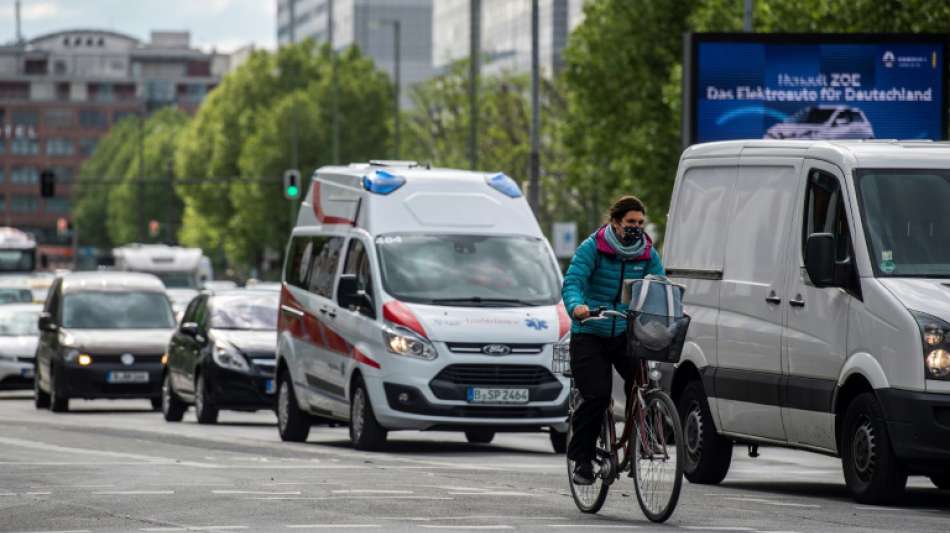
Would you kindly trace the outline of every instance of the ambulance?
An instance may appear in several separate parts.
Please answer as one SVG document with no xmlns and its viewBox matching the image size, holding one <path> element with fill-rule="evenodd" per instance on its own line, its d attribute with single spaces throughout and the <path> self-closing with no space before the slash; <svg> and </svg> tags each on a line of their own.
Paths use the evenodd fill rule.
<svg viewBox="0 0 950 533">
<path fill-rule="evenodd" d="M 554 349 L 565 350 L 570 323 L 560 299 L 561 277 L 554 254 L 517 184 L 505 174 L 431 168 L 414 163 L 393 161 L 320 168 L 315 172 L 287 246 L 279 307 L 276 386 L 279 435 L 286 441 L 305 441 L 313 423 L 345 423 L 356 449 L 381 449 L 391 430 L 463 431 L 469 442 L 488 444 L 498 432 L 548 432 L 555 452 L 563 453 L 566 441 L 569 382 L 551 369 Z"/>
</svg>

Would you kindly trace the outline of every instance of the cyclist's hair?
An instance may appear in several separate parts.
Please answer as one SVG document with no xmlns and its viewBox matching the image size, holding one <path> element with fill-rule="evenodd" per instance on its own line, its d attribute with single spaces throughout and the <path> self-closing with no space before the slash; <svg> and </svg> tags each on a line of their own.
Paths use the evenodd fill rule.
<svg viewBox="0 0 950 533">
<path fill-rule="evenodd" d="M 609 219 L 613 221 L 620 221 L 630 211 L 637 211 L 646 214 L 647 211 L 645 206 L 639 198 L 631 195 L 627 195 L 619 198 L 613 203 L 608 212 Z"/>
</svg>

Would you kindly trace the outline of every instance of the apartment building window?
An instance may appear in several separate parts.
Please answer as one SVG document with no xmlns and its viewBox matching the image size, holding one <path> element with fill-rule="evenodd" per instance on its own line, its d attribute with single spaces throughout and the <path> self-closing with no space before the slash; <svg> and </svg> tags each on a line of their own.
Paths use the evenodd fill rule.
<svg viewBox="0 0 950 533">
<path fill-rule="evenodd" d="M 54 197 L 45 199 L 45 211 L 48 213 L 68 213 L 70 210 L 70 203 L 67 198 L 59 197 Z"/>
<path fill-rule="evenodd" d="M 138 113 L 134 111 L 118 111 L 113 113 L 113 124 L 117 123 L 128 117 L 138 116 Z"/>
<path fill-rule="evenodd" d="M 115 97 L 112 84 L 104 83 L 88 84 L 88 92 L 91 100 L 98 102 L 111 102 L 115 100 Z"/>
<path fill-rule="evenodd" d="M 146 82 L 146 95 L 148 100 L 154 102 L 172 102 L 175 98 L 175 84 L 169 80 L 151 80 Z"/>
<path fill-rule="evenodd" d="M 105 113 L 101 111 L 92 109 L 84 109 L 80 111 L 80 125 L 84 128 L 91 128 L 95 129 L 107 127 L 107 119 Z"/>
<path fill-rule="evenodd" d="M 22 138 L 16 138 L 11 141 L 11 154 L 16 155 L 37 155 L 39 152 L 39 144 L 36 139 Z"/>
<path fill-rule="evenodd" d="M 4 180 L 5 176 L 4 168 L 2 167 L 0 167 L 0 182 L 1 184 Z"/>
<path fill-rule="evenodd" d="M 70 98 L 70 93 L 71 91 L 70 84 L 67 82 L 56 83 L 56 99 L 59 101 L 68 101 Z"/>
<path fill-rule="evenodd" d="M 43 118 L 44 125 L 48 128 L 68 128 L 74 126 L 75 122 L 75 115 L 71 109 L 51 109 L 45 111 Z"/>
<path fill-rule="evenodd" d="M 69 167 L 55 166 L 50 168 L 54 174 L 56 183 L 58 184 L 65 183 L 71 183 L 73 176 L 73 168 Z"/>
<path fill-rule="evenodd" d="M 97 139 L 81 139 L 79 142 L 79 150 L 81 155 L 86 157 L 91 156 L 94 152 L 97 145 Z"/>
<path fill-rule="evenodd" d="M 25 100 L 29 99 L 30 90 L 30 86 L 28 82 L 0 82 L 0 99 L 7 100 Z"/>
<path fill-rule="evenodd" d="M 12 195 L 10 201 L 10 207 L 11 211 L 20 212 L 32 212 L 37 210 L 37 196 Z"/>
<path fill-rule="evenodd" d="M 6 146 L 6 141 L 4 140 L 0 140 L 0 155 L 4 154 Z"/>
<path fill-rule="evenodd" d="M 0 194 L 0 212 L 5 212 L 6 210 L 6 198 L 4 194 Z"/>
<path fill-rule="evenodd" d="M 46 154 L 53 156 L 69 156 L 73 155 L 75 150 L 73 141 L 69 139 L 56 138 L 47 140 L 46 145 Z"/>
<path fill-rule="evenodd" d="M 36 126 L 38 123 L 38 115 L 36 111 L 30 110 L 13 110 L 11 113 L 11 124 L 25 126 Z"/>
<path fill-rule="evenodd" d="M 24 72 L 28 75 L 45 75 L 47 72 L 47 59 L 27 59 L 24 63 Z"/>
<path fill-rule="evenodd" d="M 18 184 L 28 184 L 30 185 L 38 183 L 38 169 L 35 167 L 13 167 L 11 171 L 11 183 Z"/>
</svg>

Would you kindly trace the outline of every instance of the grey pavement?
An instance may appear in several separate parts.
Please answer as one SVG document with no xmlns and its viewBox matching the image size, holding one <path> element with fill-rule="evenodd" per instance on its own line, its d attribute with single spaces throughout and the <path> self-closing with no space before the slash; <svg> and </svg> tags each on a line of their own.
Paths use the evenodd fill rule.
<svg viewBox="0 0 950 533">
<path fill-rule="evenodd" d="M 653 525 L 641 514 L 629 479 L 614 485 L 603 509 L 596 516 L 577 512 L 569 493 L 563 456 L 552 454 L 546 434 L 499 434 L 491 445 L 469 445 L 460 433 L 392 432 L 387 452 L 358 452 L 349 447 L 346 428 L 314 427 L 306 444 L 280 443 L 273 414 L 222 412 L 219 425 L 199 426 L 190 411 L 183 423 L 169 424 L 144 401 L 71 401 L 71 413 L 60 414 L 34 410 L 30 395 L 5 393 L 0 395 L 0 532 L 123 532 L 222 531 L 284 532 L 301 531 L 572 531 L 760 531 L 764 532 L 893 531 L 950 531 L 950 492 L 939 492 L 924 478 L 911 478 L 907 495 L 898 506 L 885 508 L 856 505 L 847 494 L 837 459 L 778 448 L 761 448 L 759 459 L 748 458 L 743 447 L 737 447 L 729 476 L 719 487 L 685 484 L 677 511 L 665 525 Z"/>
</svg>

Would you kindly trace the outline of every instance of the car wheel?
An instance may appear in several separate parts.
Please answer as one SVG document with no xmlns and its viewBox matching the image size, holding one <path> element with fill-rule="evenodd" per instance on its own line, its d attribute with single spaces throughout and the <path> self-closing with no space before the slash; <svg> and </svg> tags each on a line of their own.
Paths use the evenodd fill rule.
<svg viewBox="0 0 950 533">
<path fill-rule="evenodd" d="M 60 392 L 57 389 L 57 373 L 56 368 L 51 365 L 49 378 L 50 386 L 49 397 L 50 395 L 50 410 L 53 412 L 67 412 L 69 408 L 69 399 L 62 396 Z"/>
<path fill-rule="evenodd" d="M 559 432 L 553 429 L 549 429 L 549 437 L 553 450 L 555 454 L 565 454 L 567 449 L 567 432 Z"/>
<path fill-rule="evenodd" d="M 468 431 L 465 431 L 465 435 L 468 442 L 478 444 L 487 444 L 491 443 L 495 435 L 495 431 L 479 430 L 472 430 Z"/>
<path fill-rule="evenodd" d="M 50 398 L 49 394 L 42 390 L 40 384 L 39 373 L 34 371 L 34 403 L 36 409 L 48 409 L 50 406 Z"/>
<path fill-rule="evenodd" d="M 349 434 L 354 447 L 359 450 L 379 450 L 384 447 L 387 437 L 387 430 L 380 425 L 375 417 L 369 397 L 364 384 L 360 379 L 355 382 L 350 405 L 350 415 Z"/>
<path fill-rule="evenodd" d="M 726 477 L 731 463 L 733 443 L 720 435 L 716 430 L 706 396 L 700 381 L 691 381 L 680 395 L 678 409 L 683 429 L 685 447 L 684 475 L 691 483 L 706 484 L 718 484 Z"/>
<path fill-rule="evenodd" d="M 170 373 L 166 373 L 163 379 L 161 401 L 161 409 L 165 420 L 169 422 L 178 422 L 182 420 L 184 414 L 187 409 L 187 405 L 179 399 L 173 388 L 171 381 Z"/>
<path fill-rule="evenodd" d="M 216 424 L 219 412 L 217 407 L 215 406 L 207 388 L 207 383 L 203 374 L 199 374 L 196 383 L 195 406 L 196 415 L 197 419 L 200 424 Z"/>
<path fill-rule="evenodd" d="M 288 370 L 282 370 L 278 377 L 277 388 L 277 406 L 278 430 L 282 441 L 289 442 L 303 442 L 307 440 L 311 425 L 310 415 L 300 409 L 293 387 Z"/>
<path fill-rule="evenodd" d="M 863 393 L 856 397 L 847 408 L 842 429 L 841 448 L 841 456 L 846 483 L 856 501 L 865 504 L 882 504 L 892 502 L 903 493 L 907 479 L 907 474 L 898 461 L 891 446 L 882 410 L 873 393 Z"/>
</svg>

